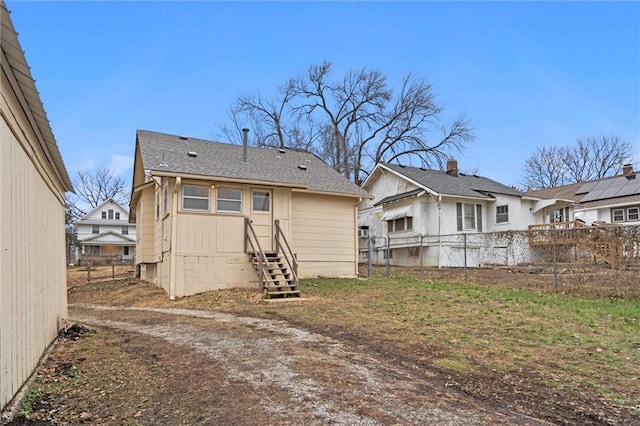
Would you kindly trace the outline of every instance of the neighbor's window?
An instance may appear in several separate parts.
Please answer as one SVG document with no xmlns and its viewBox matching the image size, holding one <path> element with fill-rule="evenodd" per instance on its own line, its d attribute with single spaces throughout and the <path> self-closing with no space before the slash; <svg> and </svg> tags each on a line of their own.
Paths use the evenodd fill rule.
<svg viewBox="0 0 640 426">
<path fill-rule="evenodd" d="M 92 234 L 99 234 L 100 230 L 100 226 L 98 225 L 92 225 Z"/>
<path fill-rule="evenodd" d="M 503 223 L 508 222 L 508 205 L 503 205 L 501 206 L 497 206 L 496 209 L 496 223 Z"/>
<path fill-rule="evenodd" d="M 123 255 L 126 256 L 130 255 L 129 254 L 129 247 L 127 246 L 125 246 L 123 251 Z"/>
<path fill-rule="evenodd" d="M 110 209 L 108 211 L 108 219 L 111 220 L 113 219 L 114 210 Z"/>
<path fill-rule="evenodd" d="M 630 221 L 636 221 L 640 219 L 639 212 L 640 214 L 640 208 L 638 207 L 632 207 L 634 208 L 629 208 L 627 211 L 627 220 Z"/>
<path fill-rule="evenodd" d="M 470 230 L 482 232 L 482 207 L 480 204 L 456 203 L 457 219 L 457 231 L 465 231 Z"/>
<path fill-rule="evenodd" d="M 121 234 L 126 235 L 130 234 L 129 233 L 129 226 L 122 226 L 121 229 Z"/>
<path fill-rule="evenodd" d="M 208 186 L 194 185 L 182 185 L 182 209 L 187 210 L 210 211 L 209 205 L 210 199 L 210 191 Z"/>
<path fill-rule="evenodd" d="M 407 231 L 412 230 L 412 217 L 407 216 L 407 217 L 400 218 L 394 219 L 387 221 L 387 227 L 388 233 L 397 232 Z"/>
<path fill-rule="evenodd" d="M 101 218 L 104 219 L 108 218 L 107 217 L 107 212 L 105 211 L 104 210 L 101 214 Z"/>
<path fill-rule="evenodd" d="M 612 222 L 623 222 L 624 220 L 624 210 L 622 209 L 615 209 L 613 210 L 612 211 Z"/>
<path fill-rule="evenodd" d="M 221 187 L 217 189 L 217 212 L 223 212 L 242 213 L 242 189 L 236 188 L 229 188 Z"/>
<path fill-rule="evenodd" d="M 253 211 L 269 211 L 270 205 L 270 193 L 263 191 L 253 191 Z"/>
<path fill-rule="evenodd" d="M 120 219 L 120 214 L 119 212 L 115 212 L 115 219 L 118 220 Z"/>
</svg>

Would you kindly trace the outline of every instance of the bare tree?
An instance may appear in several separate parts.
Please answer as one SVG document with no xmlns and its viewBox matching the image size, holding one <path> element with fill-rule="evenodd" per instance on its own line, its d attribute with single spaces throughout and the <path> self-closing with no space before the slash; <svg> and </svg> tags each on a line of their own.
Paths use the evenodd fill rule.
<svg viewBox="0 0 640 426">
<path fill-rule="evenodd" d="M 473 139 L 471 125 L 460 115 L 449 125 L 442 123 L 442 108 L 436 104 L 431 86 L 424 80 L 406 76 L 397 95 L 389 86 L 386 76 L 379 71 L 364 68 L 348 72 L 340 79 L 333 79 L 331 62 L 310 66 L 305 75 L 291 80 L 269 102 L 258 96 L 240 96 L 230 111 L 236 128 L 230 140 L 237 140 L 240 126 L 236 124 L 242 119 L 251 123 L 256 144 L 298 147 L 309 149 L 346 177 L 360 183 L 368 174 L 376 162 L 419 161 L 422 165 L 443 167 L 448 157 L 464 148 L 465 144 Z M 230 137 L 223 126 L 223 133 Z"/>
<path fill-rule="evenodd" d="M 95 208 L 108 199 L 112 198 L 117 202 L 121 204 L 126 204 L 129 199 L 129 194 L 127 187 L 123 178 L 115 174 L 105 167 L 101 167 L 93 170 L 78 170 L 74 185 L 76 196 L 71 202 L 73 209 L 84 214 L 86 209 L 82 204 L 86 204 L 89 209 Z"/>
<path fill-rule="evenodd" d="M 620 173 L 621 167 L 631 158 L 632 148 L 630 144 L 617 135 L 608 136 L 592 137 L 578 139 L 575 145 L 560 145 L 538 148 L 525 162 L 522 184 L 526 190 L 547 188 L 602 178 Z"/>
</svg>

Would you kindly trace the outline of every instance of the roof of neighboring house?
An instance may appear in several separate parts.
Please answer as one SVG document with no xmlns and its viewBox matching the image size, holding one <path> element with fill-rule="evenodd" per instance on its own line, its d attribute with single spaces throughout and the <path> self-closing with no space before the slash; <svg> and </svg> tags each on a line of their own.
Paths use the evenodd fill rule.
<svg viewBox="0 0 640 426">
<path fill-rule="evenodd" d="M 93 243 L 89 245 L 120 245 L 124 244 L 126 245 L 131 244 L 135 244 L 135 240 L 130 236 L 119 234 L 115 232 L 111 231 L 107 231 L 102 233 L 93 235 L 78 241 L 83 244 L 88 243 Z M 105 236 L 109 236 L 116 237 L 117 241 L 111 240 L 105 241 L 101 241 Z"/>
<path fill-rule="evenodd" d="M 150 171 L 231 179 L 242 181 L 257 181 L 303 188 L 311 191 L 343 194 L 369 198 L 368 193 L 325 164 L 322 160 L 307 151 L 288 149 L 281 153 L 278 149 L 247 147 L 247 162 L 243 162 L 243 146 L 142 130 L 137 131 L 137 142 L 140 150 L 143 168 Z"/>
<path fill-rule="evenodd" d="M 65 191 L 73 191 L 73 187 L 65 167 L 40 97 L 23 51 L 18 39 L 17 33 L 9 16 L 9 12 L 3 0 L 0 3 L 0 20 L 1 24 L 0 35 L 0 45 L 2 53 L 2 57 L 0 61 L 5 72 L 14 76 L 28 110 L 27 115 L 36 132 L 37 139 Z"/>
<path fill-rule="evenodd" d="M 613 204 L 626 203 L 632 202 L 640 200 L 640 179 L 634 171 L 627 175 L 620 175 L 584 182 L 580 182 L 572 184 L 532 191 L 528 191 L 526 195 L 538 198 L 549 199 L 562 199 L 571 200 L 583 208 L 604 206 Z"/>
<path fill-rule="evenodd" d="M 380 165 L 406 177 L 423 187 L 428 189 L 440 195 L 458 196 L 490 199 L 494 198 L 490 194 L 497 193 L 522 197 L 523 193 L 511 187 L 502 184 L 485 177 L 460 173 L 457 176 L 448 174 L 444 171 L 397 165 L 386 163 L 380 163 Z"/>
<path fill-rule="evenodd" d="M 425 192 L 425 190 L 421 188 L 418 188 L 418 189 L 386 197 L 374 204 L 374 206 L 376 206 L 391 202 L 396 201 L 403 199 L 408 198 L 419 195 L 421 193 Z"/>
<path fill-rule="evenodd" d="M 123 211 L 128 214 L 128 210 L 119 203 L 112 198 L 108 198 L 108 199 L 104 201 L 83 216 L 79 219 L 73 223 L 92 221 L 87 218 L 95 212 L 101 209 L 105 204 L 112 203 L 119 207 Z M 114 221 L 114 224 L 126 223 L 126 220 L 123 220 L 119 222 Z M 106 222 L 108 220 L 101 220 L 100 223 Z"/>
</svg>

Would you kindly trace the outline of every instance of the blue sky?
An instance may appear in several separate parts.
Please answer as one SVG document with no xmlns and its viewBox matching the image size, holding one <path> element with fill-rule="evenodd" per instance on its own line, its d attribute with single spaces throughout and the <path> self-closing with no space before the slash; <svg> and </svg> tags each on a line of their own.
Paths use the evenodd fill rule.
<svg viewBox="0 0 640 426">
<path fill-rule="evenodd" d="M 130 181 L 136 128 L 209 139 L 220 139 L 218 124 L 226 122 L 228 109 L 237 95 L 249 93 L 271 94 L 289 78 L 304 73 L 309 65 L 331 60 L 337 76 L 348 70 L 364 67 L 381 70 L 395 87 L 406 73 L 427 78 L 449 117 L 462 113 L 473 123 L 476 138 L 458 158 L 460 167 L 514 186 L 521 180 L 523 163 L 539 146 L 574 143 L 578 137 L 618 134 L 634 145 L 634 162 L 640 159 L 640 2 L 173 2 L 27 2 L 6 0 L 67 168 L 72 177 L 77 170 L 106 165 Z"/>
</svg>

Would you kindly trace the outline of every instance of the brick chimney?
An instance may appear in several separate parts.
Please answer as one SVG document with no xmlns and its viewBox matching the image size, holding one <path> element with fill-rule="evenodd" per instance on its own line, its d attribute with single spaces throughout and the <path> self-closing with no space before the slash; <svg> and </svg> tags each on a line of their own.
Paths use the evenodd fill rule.
<svg viewBox="0 0 640 426">
<path fill-rule="evenodd" d="M 633 175 L 633 165 L 631 164 L 625 164 L 622 169 L 624 177 L 625 176 L 630 176 L 632 173 Z"/>
<path fill-rule="evenodd" d="M 457 177 L 458 175 L 458 166 L 457 162 L 454 158 L 450 158 L 447 162 L 446 169 L 446 173 L 451 176 Z"/>
</svg>

